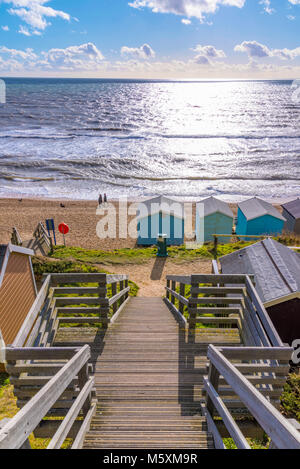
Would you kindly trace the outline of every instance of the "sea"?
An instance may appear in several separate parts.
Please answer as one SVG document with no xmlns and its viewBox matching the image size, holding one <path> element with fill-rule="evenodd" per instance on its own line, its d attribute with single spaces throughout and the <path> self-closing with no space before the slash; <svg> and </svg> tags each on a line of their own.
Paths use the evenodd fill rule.
<svg viewBox="0 0 300 469">
<path fill-rule="evenodd" d="M 285 80 L 269 81 L 210 81 L 74 79 L 3 78 L 6 85 L 6 104 L 0 104 L 0 197 L 37 197 L 88 200 L 97 199 L 100 193 L 106 193 L 111 200 L 119 197 L 138 198 L 161 194 L 195 200 L 213 195 L 232 202 L 255 196 L 276 202 L 286 201 L 300 196 L 300 104 L 293 99 L 292 81 Z"/>
</svg>

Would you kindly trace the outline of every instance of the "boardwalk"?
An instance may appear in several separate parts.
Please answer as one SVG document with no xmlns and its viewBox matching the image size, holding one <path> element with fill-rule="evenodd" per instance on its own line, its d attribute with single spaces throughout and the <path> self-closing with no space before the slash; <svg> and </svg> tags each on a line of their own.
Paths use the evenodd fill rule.
<svg viewBox="0 0 300 469">
<path fill-rule="evenodd" d="M 115 324 L 111 326 L 103 338 L 99 335 L 92 339 L 88 339 L 88 331 L 82 340 L 92 345 L 98 403 L 97 413 L 92 422 L 90 431 L 86 437 L 84 447 L 97 449 L 104 448 L 191 448 L 196 449 L 213 447 L 212 437 L 207 433 L 206 420 L 201 416 L 200 403 L 203 375 L 207 373 L 206 364 L 207 343 L 240 343 L 237 331 L 227 330 L 223 333 L 205 330 L 197 335 L 197 344 L 189 346 L 186 342 L 185 332 L 181 328 L 161 298 L 132 298 L 120 315 Z M 60 344 L 67 339 L 69 331 L 60 332 Z"/>
<path fill-rule="evenodd" d="M 300 447 L 300 439 L 296 428 L 276 410 L 289 370 L 292 348 L 284 347 L 259 298 L 250 277 L 238 275 L 215 275 L 167 276 L 166 298 L 129 298 L 128 277 L 121 275 L 91 274 L 56 274 L 48 275 L 33 306 L 12 347 L 6 347 L 7 368 L 17 399 L 17 404 L 22 410 L 0 432 L 0 448 L 22 448 L 32 431 L 37 438 L 51 439 L 48 449 L 59 449 L 68 436 L 72 441 L 72 448 L 111 449 L 224 449 L 223 438 L 231 436 L 239 449 L 250 449 L 246 438 L 261 438 L 264 431 L 268 435 L 274 448 L 291 449 Z"/>
</svg>

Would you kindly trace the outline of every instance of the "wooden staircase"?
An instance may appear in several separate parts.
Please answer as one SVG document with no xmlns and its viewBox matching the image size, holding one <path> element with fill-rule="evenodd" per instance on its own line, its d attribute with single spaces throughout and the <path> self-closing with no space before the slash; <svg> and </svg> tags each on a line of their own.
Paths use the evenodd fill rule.
<svg viewBox="0 0 300 469">
<path fill-rule="evenodd" d="M 213 449 L 213 440 L 207 429 L 206 420 L 201 414 L 200 401 L 204 401 L 202 394 L 202 376 L 207 373 L 207 347 L 213 337 L 216 343 L 229 345 L 240 344 L 238 330 L 224 330 L 224 334 L 213 330 L 198 331 L 196 344 L 191 347 L 186 341 L 186 332 L 178 324 L 171 312 L 161 298 L 132 298 L 122 312 L 117 320 L 109 329 L 105 337 L 104 348 L 95 365 L 95 383 L 98 401 L 97 411 L 84 442 L 84 448 L 89 449 L 175 448 Z M 197 349 L 196 369 L 193 363 L 188 361 Z"/>
<path fill-rule="evenodd" d="M 59 449 L 68 436 L 72 441 L 72 448 L 111 449 L 225 449 L 223 439 L 230 435 L 239 449 L 250 449 L 246 437 L 256 438 L 263 431 L 272 439 L 272 447 L 284 449 L 300 448 L 300 438 L 296 428 L 276 410 L 289 369 L 289 363 L 293 350 L 283 345 L 261 302 L 248 276 L 196 275 L 183 277 L 167 276 L 167 298 L 129 298 L 129 277 L 92 273 L 88 274 L 57 274 L 47 275 L 36 299 L 12 346 L 6 348 L 6 365 L 21 411 L 0 430 L 0 448 L 19 449 L 26 445 L 28 436 L 33 432 L 36 437 L 50 439 L 48 449 Z"/>
</svg>

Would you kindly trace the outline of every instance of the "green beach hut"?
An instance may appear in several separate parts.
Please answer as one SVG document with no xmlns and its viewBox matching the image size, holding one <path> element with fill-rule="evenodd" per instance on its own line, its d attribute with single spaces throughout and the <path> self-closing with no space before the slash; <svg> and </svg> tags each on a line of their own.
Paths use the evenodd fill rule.
<svg viewBox="0 0 300 469">
<path fill-rule="evenodd" d="M 197 243 L 208 242 L 212 242 L 214 239 L 213 235 L 218 234 L 231 235 L 232 233 L 234 216 L 230 206 L 226 203 L 214 197 L 210 197 L 196 203 L 196 235 Z M 220 243 L 230 243 L 230 237 L 219 238 Z"/>
</svg>

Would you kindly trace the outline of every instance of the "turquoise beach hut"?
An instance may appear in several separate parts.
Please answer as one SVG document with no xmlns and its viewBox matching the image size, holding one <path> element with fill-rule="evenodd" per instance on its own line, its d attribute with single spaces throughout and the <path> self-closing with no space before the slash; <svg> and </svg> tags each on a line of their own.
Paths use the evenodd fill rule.
<svg viewBox="0 0 300 469">
<path fill-rule="evenodd" d="M 184 204 L 173 199 L 163 196 L 159 196 L 144 201 L 139 204 L 138 211 L 138 225 L 137 223 L 138 239 L 137 244 L 143 246 L 155 245 L 159 234 L 165 234 L 167 237 L 167 245 L 182 245 L 184 242 Z"/>
<path fill-rule="evenodd" d="M 214 197 L 209 197 L 197 203 L 196 218 L 196 235 L 197 243 L 210 242 L 214 240 L 213 234 L 220 234 L 231 235 L 232 233 L 234 216 L 230 206 L 226 203 Z M 223 237 L 218 239 L 221 244 L 225 244 L 230 242 L 230 237 Z"/>
<path fill-rule="evenodd" d="M 238 236 L 243 235 L 273 235 L 277 235 L 281 234 L 286 220 L 273 205 L 256 197 L 238 204 L 238 220 L 236 229 L 236 233 Z"/>
</svg>

